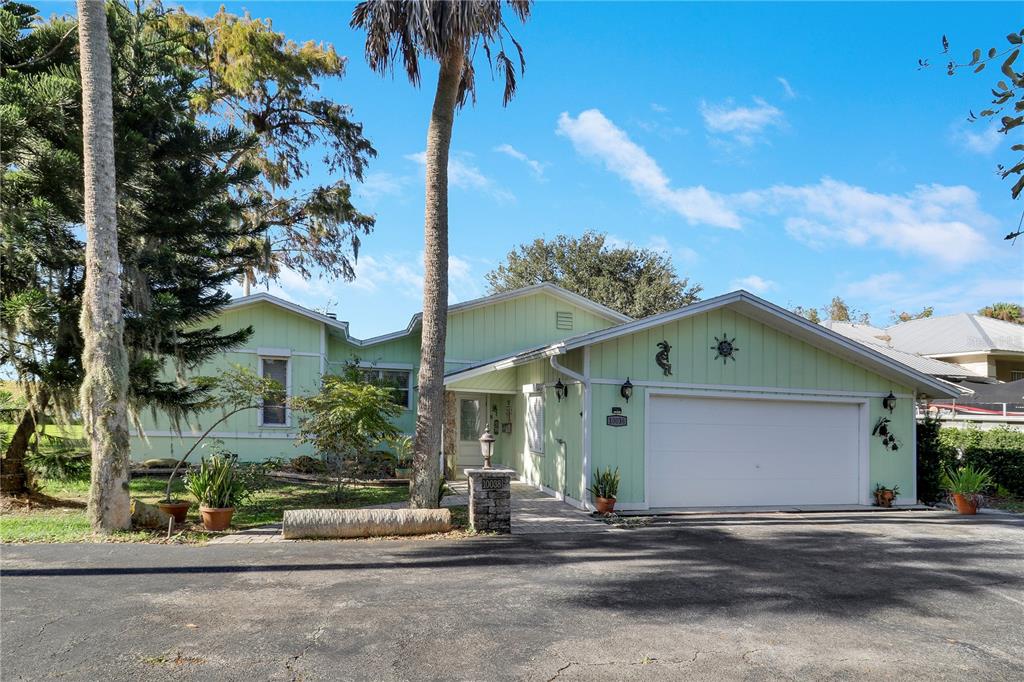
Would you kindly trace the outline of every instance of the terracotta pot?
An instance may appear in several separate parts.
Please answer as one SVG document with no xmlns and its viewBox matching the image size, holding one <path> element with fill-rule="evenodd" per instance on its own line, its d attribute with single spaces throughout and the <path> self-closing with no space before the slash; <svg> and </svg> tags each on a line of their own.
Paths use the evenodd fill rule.
<svg viewBox="0 0 1024 682">
<path fill-rule="evenodd" d="M 974 515 L 977 511 L 977 505 L 975 501 L 972 497 L 966 496 L 959 494 L 953 494 L 952 496 L 955 505 L 959 513 L 963 515 Z"/>
<path fill-rule="evenodd" d="M 601 514 L 604 514 L 613 512 L 616 498 L 612 498 L 596 497 L 595 503 L 597 512 Z"/>
<path fill-rule="evenodd" d="M 187 513 L 191 505 L 189 501 L 173 501 L 171 502 L 162 502 L 158 503 L 159 509 L 173 516 L 176 524 L 184 523 L 186 521 Z"/>
<path fill-rule="evenodd" d="M 890 490 L 875 492 L 876 502 L 877 506 L 888 508 L 892 506 L 895 496 L 895 494 Z"/>
<path fill-rule="evenodd" d="M 235 508 L 234 507 L 222 508 L 210 508 L 201 506 L 200 511 L 204 526 L 207 530 L 214 531 L 221 531 L 227 529 L 230 525 Z"/>
<path fill-rule="evenodd" d="M 396 477 L 402 479 L 408 479 L 412 477 L 413 472 L 413 468 L 396 468 L 395 473 Z"/>
</svg>

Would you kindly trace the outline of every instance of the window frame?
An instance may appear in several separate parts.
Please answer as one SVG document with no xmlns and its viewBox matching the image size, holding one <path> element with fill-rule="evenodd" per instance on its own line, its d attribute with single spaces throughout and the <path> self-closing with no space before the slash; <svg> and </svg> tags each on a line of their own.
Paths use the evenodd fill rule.
<svg viewBox="0 0 1024 682">
<path fill-rule="evenodd" d="M 1010 370 L 1010 381 L 1014 381 L 1024 379 L 1024 370 Z"/>
<path fill-rule="evenodd" d="M 413 382 L 414 368 L 406 365 L 380 364 L 360 363 L 357 367 L 361 377 L 365 382 L 369 373 L 377 373 L 377 381 L 383 381 L 385 372 L 401 372 L 405 373 L 407 378 L 405 387 L 397 390 L 406 392 L 406 400 L 404 403 L 396 402 L 403 410 L 411 410 L 413 398 Z"/>
<path fill-rule="evenodd" d="M 526 406 L 524 423 L 526 432 L 525 436 L 526 447 L 529 452 L 536 455 L 544 456 L 545 452 L 545 397 L 543 391 L 534 391 L 526 394 Z M 530 425 L 531 419 L 531 402 L 535 399 L 539 405 L 537 431 L 537 435 L 539 442 L 539 449 L 533 447 L 534 443 L 531 443 Z"/>
<path fill-rule="evenodd" d="M 274 429 L 291 428 L 292 420 L 292 412 L 288 400 L 292 395 L 292 366 L 291 357 L 286 355 L 266 354 L 257 355 L 258 374 L 260 378 L 264 378 L 264 361 L 285 361 L 286 380 L 285 384 L 284 423 L 265 423 L 265 406 L 262 397 L 259 401 L 257 424 L 260 428 L 270 428 Z"/>
</svg>

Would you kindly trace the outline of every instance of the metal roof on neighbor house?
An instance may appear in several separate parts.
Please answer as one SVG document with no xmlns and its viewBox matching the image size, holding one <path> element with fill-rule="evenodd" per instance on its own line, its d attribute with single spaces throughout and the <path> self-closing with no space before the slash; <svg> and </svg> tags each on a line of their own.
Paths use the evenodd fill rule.
<svg viewBox="0 0 1024 682">
<path fill-rule="evenodd" d="M 912 320 L 888 327 L 884 331 L 890 338 L 890 345 L 906 352 L 934 356 L 999 351 L 1024 352 L 1024 326 L 973 314 L 962 313 L 953 315 Z"/>
</svg>

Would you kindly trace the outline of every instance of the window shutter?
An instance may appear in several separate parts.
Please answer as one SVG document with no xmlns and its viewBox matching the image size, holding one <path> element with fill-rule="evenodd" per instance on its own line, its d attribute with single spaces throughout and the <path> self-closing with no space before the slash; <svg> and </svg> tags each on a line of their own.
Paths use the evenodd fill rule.
<svg viewBox="0 0 1024 682">
<path fill-rule="evenodd" d="M 528 446 L 531 452 L 543 454 L 544 450 L 544 406 L 542 394 L 530 394 L 527 399 L 527 406 L 526 425 Z"/>
</svg>

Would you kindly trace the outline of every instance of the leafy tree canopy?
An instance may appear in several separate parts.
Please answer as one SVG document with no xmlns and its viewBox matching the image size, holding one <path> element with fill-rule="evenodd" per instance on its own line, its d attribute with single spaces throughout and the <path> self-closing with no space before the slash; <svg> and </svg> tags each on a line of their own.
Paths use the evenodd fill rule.
<svg viewBox="0 0 1024 682">
<path fill-rule="evenodd" d="M 981 308 L 978 312 L 979 315 L 1018 324 L 1024 325 L 1024 308 L 1020 304 L 1005 302 L 997 303 Z"/>
<path fill-rule="evenodd" d="M 698 284 L 690 285 L 688 278 L 679 278 L 669 256 L 657 251 L 630 246 L 609 246 L 606 233 L 588 231 L 579 236 L 560 235 L 550 240 L 537 239 L 508 253 L 504 262 L 486 275 L 490 291 L 496 293 L 547 282 L 554 284 L 637 319 L 678 308 L 698 300 L 703 287 Z"/>
<path fill-rule="evenodd" d="M 894 310 L 892 313 L 892 319 L 894 323 L 906 322 L 913 320 L 928 318 L 932 317 L 934 313 L 934 307 L 930 306 L 925 306 L 919 311 L 915 313 L 904 311 L 897 314 Z"/>
</svg>

